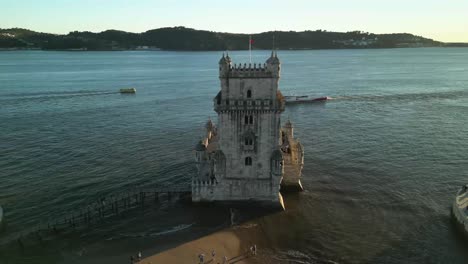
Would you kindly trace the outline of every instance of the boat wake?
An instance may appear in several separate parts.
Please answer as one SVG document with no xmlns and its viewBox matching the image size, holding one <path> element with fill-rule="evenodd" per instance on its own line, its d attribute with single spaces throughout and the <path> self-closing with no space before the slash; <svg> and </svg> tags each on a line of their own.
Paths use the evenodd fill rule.
<svg viewBox="0 0 468 264">
<path fill-rule="evenodd" d="M 302 264 L 317 263 L 336 264 L 337 262 L 330 260 L 323 259 L 319 257 L 309 255 L 299 251 L 295 250 L 290 250 L 286 251 L 279 251 L 273 258 L 277 260 L 282 263 L 297 263 Z"/>
<path fill-rule="evenodd" d="M 308 95 L 296 96 L 284 96 L 287 104 L 303 103 L 324 102 L 332 100 L 349 101 L 424 101 L 437 99 L 448 100 L 453 99 L 464 98 L 468 97 L 468 91 L 462 90 L 458 90 L 456 91 L 428 92 L 418 93 L 386 94 L 388 95 L 346 95 L 342 96 L 338 95 L 332 97 L 328 96 L 320 97 L 313 97 Z"/>
<path fill-rule="evenodd" d="M 75 97 L 92 96 L 115 94 L 119 91 L 110 91 L 88 90 L 81 90 L 79 91 L 73 91 L 51 92 L 46 92 L 24 93 L 20 93 L 8 94 L 2 95 L 1 101 L 41 101 L 53 99 L 66 99 Z"/>
<path fill-rule="evenodd" d="M 462 90 L 457 91 L 435 92 L 413 93 L 409 93 L 381 95 L 360 95 L 338 96 L 332 98 L 338 100 L 344 100 L 367 101 L 421 101 L 439 99 L 456 99 L 466 97 L 468 97 L 468 91 Z"/>
<path fill-rule="evenodd" d="M 333 98 L 328 96 L 318 97 L 313 97 L 305 95 L 306 96 L 284 96 L 286 104 L 303 103 L 324 102 L 330 100 L 335 99 Z"/>
</svg>

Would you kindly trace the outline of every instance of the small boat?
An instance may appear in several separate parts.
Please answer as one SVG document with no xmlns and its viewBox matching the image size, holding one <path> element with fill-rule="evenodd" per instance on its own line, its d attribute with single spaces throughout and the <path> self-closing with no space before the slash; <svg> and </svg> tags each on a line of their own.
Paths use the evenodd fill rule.
<svg viewBox="0 0 468 264">
<path fill-rule="evenodd" d="M 455 200 L 452 207 L 452 212 L 454 217 L 457 222 L 465 232 L 467 235 L 468 233 L 468 184 L 463 186 L 462 187 L 458 192 L 455 198 Z"/>
<path fill-rule="evenodd" d="M 333 98 L 327 96 L 314 98 L 307 96 L 285 96 L 285 99 L 286 103 L 301 103 L 314 102 L 318 102 L 330 100 Z"/>
<path fill-rule="evenodd" d="M 332 99 L 330 97 L 326 96 L 325 97 L 321 97 L 313 99 L 311 100 L 314 101 L 326 101 Z"/>
<path fill-rule="evenodd" d="M 118 91 L 121 93 L 125 93 L 125 94 L 129 93 L 127 94 L 132 94 L 136 93 L 136 89 L 134 88 L 123 88 Z"/>
</svg>

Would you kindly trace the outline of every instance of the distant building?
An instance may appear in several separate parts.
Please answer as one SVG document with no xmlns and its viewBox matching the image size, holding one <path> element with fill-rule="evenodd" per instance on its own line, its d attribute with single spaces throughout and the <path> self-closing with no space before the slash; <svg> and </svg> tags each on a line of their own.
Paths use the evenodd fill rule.
<svg viewBox="0 0 468 264">
<path fill-rule="evenodd" d="M 378 38 L 370 38 L 362 37 L 361 39 L 353 40 L 355 39 L 341 40 L 336 40 L 332 42 L 337 43 L 342 45 L 345 47 L 367 47 L 375 45 L 378 41 Z"/>
<path fill-rule="evenodd" d="M 280 191 L 281 183 L 285 187 L 292 187 L 296 190 L 302 190 L 300 179 L 303 163 L 303 154 L 302 145 L 293 137 L 293 127 L 289 119 L 284 128 L 281 128 L 280 117 L 285 108 L 284 98 L 278 87 L 280 76 L 281 65 L 276 53 L 272 52 L 265 64 L 233 64 L 229 55 L 223 56 L 219 62 L 219 76 L 221 84 L 221 90 L 214 99 L 214 108 L 218 115 L 218 127 L 210 119 L 206 124 L 206 133 L 201 141 L 195 146 L 195 155 L 198 173 L 192 180 L 192 198 L 193 202 L 212 201 L 253 201 L 284 208 Z"/>
<path fill-rule="evenodd" d="M 16 37 L 15 34 L 7 33 L 0 33 L 0 36 L 3 36 L 12 38 Z"/>
<path fill-rule="evenodd" d="M 157 51 L 161 50 L 160 48 L 153 46 L 138 46 L 133 49 L 135 50 L 143 50 L 150 51 L 154 51 L 158 50 Z"/>
</svg>

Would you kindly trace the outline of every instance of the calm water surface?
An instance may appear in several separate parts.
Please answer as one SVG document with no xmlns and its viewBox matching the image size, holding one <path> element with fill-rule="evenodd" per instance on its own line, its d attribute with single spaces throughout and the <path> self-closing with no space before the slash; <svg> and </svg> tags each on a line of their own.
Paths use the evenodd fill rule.
<svg viewBox="0 0 468 264">
<path fill-rule="evenodd" d="M 5 209 L 6 226 L 0 237 L 0 256 L 0 263 L 100 263 L 107 261 L 126 264 L 127 260 L 113 255 L 158 246 L 163 250 L 174 237 L 185 237 L 226 225 L 228 212 L 171 205 L 162 210 L 148 210 L 128 215 L 78 234 L 57 238 L 44 246 L 30 245 L 22 255 L 8 243 L 34 227 L 105 195 L 120 193 L 135 187 L 166 186 L 187 183 L 195 170 L 191 149 L 203 133 L 202 127 L 208 117 L 216 118 L 211 99 L 218 93 L 217 63 L 221 52 L 61 52 L 20 51 L 0 53 L 0 203 Z M 323 103 L 287 107 L 283 120 L 289 116 L 305 149 L 306 156 L 303 182 L 307 192 L 286 197 L 287 212 L 260 220 L 270 233 L 274 254 L 280 255 L 288 251 L 301 256 L 314 256 L 342 263 L 467 263 L 468 247 L 451 223 L 449 208 L 458 186 L 468 183 L 468 49 L 430 49 L 303 51 L 279 51 L 282 66 L 281 90 L 286 95 L 332 96 L 335 100 Z M 121 87 L 137 87 L 138 94 L 126 97 L 115 92 Z M 231 52 L 234 62 L 248 62 L 247 52 Z M 254 60 L 263 63 L 270 54 L 266 50 L 253 53 Z M 277 227 L 278 222 L 289 227 L 285 230 Z"/>
</svg>

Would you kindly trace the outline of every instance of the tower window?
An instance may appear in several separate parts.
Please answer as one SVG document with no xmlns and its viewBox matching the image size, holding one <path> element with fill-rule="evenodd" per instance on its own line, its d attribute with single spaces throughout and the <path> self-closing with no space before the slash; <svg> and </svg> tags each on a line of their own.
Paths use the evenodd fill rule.
<svg viewBox="0 0 468 264">
<path fill-rule="evenodd" d="M 252 97 L 252 93 L 251 90 L 248 90 L 247 93 L 247 98 L 251 98 Z"/>
<path fill-rule="evenodd" d="M 252 158 L 250 157 L 246 157 L 245 160 L 245 165 L 247 166 L 251 166 L 252 164 Z"/>
<path fill-rule="evenodd" d="M 253 116 L 251 115 L 246 115 L 244 119 L 244 123 L 247 124 L 253 124 Z"/>
<path fill-rule="evenodd" d="M 251 138 L 245 138 L 245 145 L 249 146 L 253 145 L 253 139 Z"/>
</svg>

